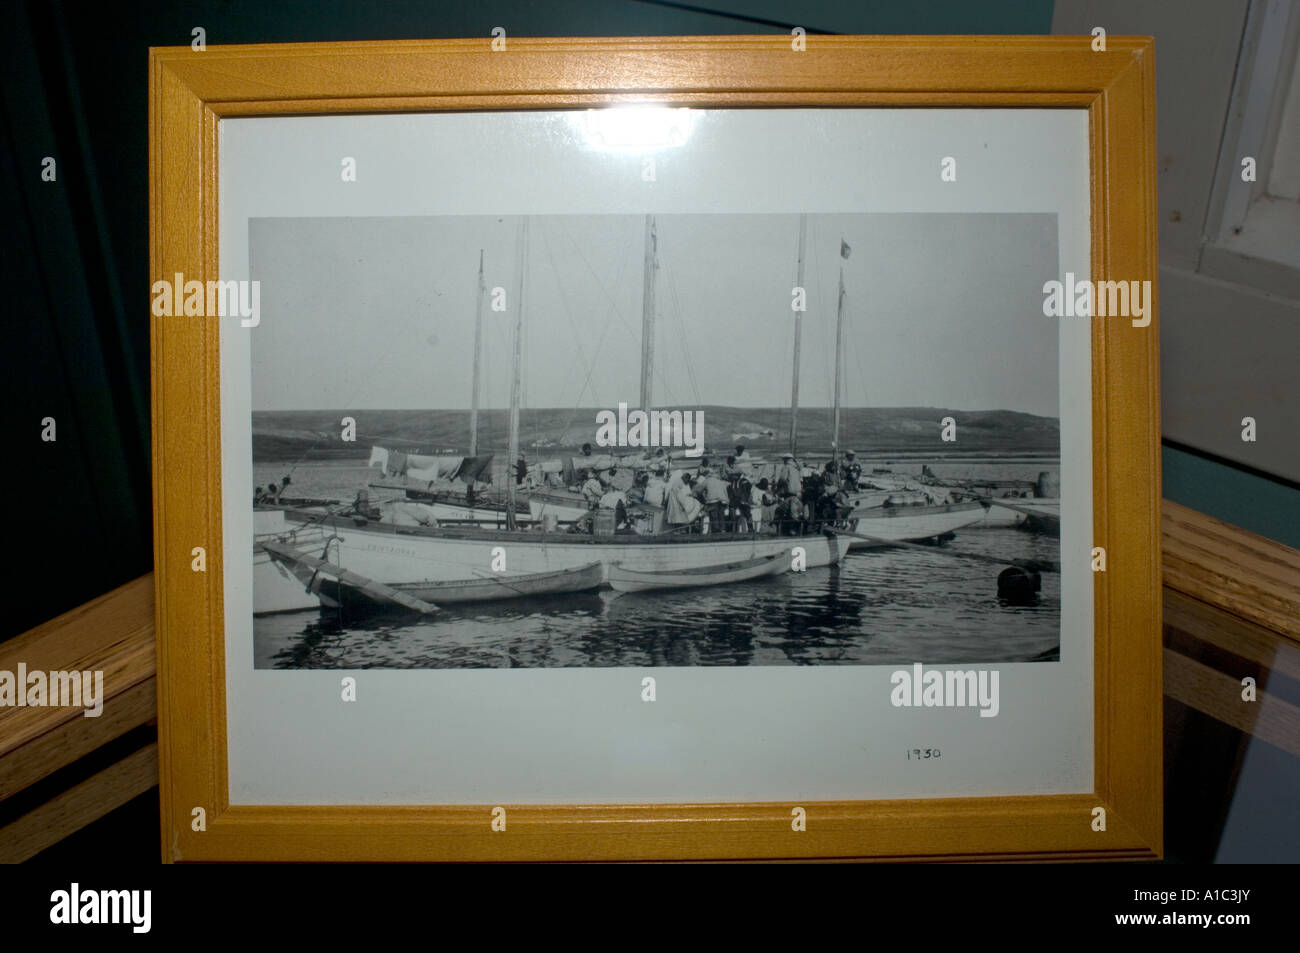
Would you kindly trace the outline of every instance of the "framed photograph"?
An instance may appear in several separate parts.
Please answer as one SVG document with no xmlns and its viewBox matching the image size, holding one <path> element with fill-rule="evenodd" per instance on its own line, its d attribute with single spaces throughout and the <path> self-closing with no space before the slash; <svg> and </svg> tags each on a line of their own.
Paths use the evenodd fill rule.
<svg viewBox="0 0 1300 953">
<path fill-rule="evenodd" d="M 151 295 L 162 846 L 165 860 L 1149 859 L 1161 855 L 1160 508 L 1152 43 L 1139 37 L 821 37 L 469 40 L 152 50 L 150 63 Z"/>
</svg>

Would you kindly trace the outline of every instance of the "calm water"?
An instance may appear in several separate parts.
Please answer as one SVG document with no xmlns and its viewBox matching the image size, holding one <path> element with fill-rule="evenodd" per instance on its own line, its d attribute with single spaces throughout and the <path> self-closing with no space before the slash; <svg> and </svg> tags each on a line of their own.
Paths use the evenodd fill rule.
<svg viewBox="0 0 1300 953">
<path fill-rule="evenodd" d="M 955 540 L 935 550 L 869 550 L 850 553 L 842 565 L 748 583 L 673 592 L 615 594 L 609 591 L 446 607 L 429 620 L 391 614 L 344 621 L 334 612 L 316 610 L 254 618 L 255 664 L 260 668 L 429 668 L 863 664 L 1004 662 L 1055 659 L 1059 647 L 1060 577 L 1045 573 L 1038 605 L 1007 608 L 995 598 L 998 567 L 949 555 L 954 552 L 974 552 L 1006 558 L 1059 559 L 1059 540 L 1010 529 L 960 530 Z M 364 466 L 303 465 L 294 472 L 294 490 L 303 495 L 350 496 L 366 479 Z M 931 466 L 939 475 L 1032 479 L 1041 470 L 1059 468 L 1040 462 L 973 466 L 965 463 Z M 265 464 L 254 468 L 260 484 L 286 472 L 285 465 Z M 894 472 L 919 472 L 920 463 L 893 466 Z"/>
</svg>

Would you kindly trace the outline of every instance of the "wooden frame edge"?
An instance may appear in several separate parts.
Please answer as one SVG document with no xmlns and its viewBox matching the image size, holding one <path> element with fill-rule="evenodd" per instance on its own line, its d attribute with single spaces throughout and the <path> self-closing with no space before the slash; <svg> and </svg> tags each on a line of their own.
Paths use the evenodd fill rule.
<svg viewBox="0 0 1300 953">
<path fill-rule="evenodd" d="M 761 77 L 752 64 L 789 47 L 785 37 L 509 40 L 518 57 L 490 54 L 486 40 L 417 41 L 150 51 L 150 253 L 152 278 L 180 272 L 202 280 L 216 276 L 216 126 L 222 116 L 324 112 L 410 111 L 431 108 L 553 108 L 645 99 L 731 105 L 883 105 L 1088 106 L 1092 118 L 1093 276 L 1156 281 L 1154 67 L 1151 40 L 1109 36 L 1107 52 L 1091 52 L 1088 38 L 816 37 L 816 49 L 835 56 L 782 63 Z M 153 427 L 160 745 L 165 859 L 230 859 L 251 844 L 280 859 L 317 859 L 342 852 L 329 816 L 369 836 L 403 811 L 421 829 L 479 808 L 314 808 L 308 824 L 293 809 L 229 807 L 225 792 L 224 675 L 216 328 L 153 320 Z M 1138 342 L 1126 326 L 1095 325 L 1094 336 L 1094 454 L 1094 522 L 1111 555 L 1111 571 L 1095 578 L 1097 620 L 1107 625 L 1095 648 L 1097 793 L 1038 799 L 1058 825 L 1077 822 L 1086 833 L 1077 849 L 1012 851 L 1007 857 L 1159 856 L 1162 849 L 1160 787 L 1160 565 L 1157 317 Z M 774 808 L 757 805 L 605 807 L 649 844 L 658 837 L 683 859 L 720 859 L 697 832 L 654 834 L 694 811 L 742 825 L 762 823 Z M 959 803 L 995 823 L 998 803 L 1017 806 L 1016 798 L 823 803 L 829 813 L 851 812 L 861 826 L 830 827 L 831 837 L 871 837 L 872 819 L 887 808 L 903 823 L 940 823 Z M 540 811 L 536 836 L 546 841 L 546 825 L 593 816 L 583 807 L 515 807 L 517 842 L 533 838 L 529 811 Z M 840 851 L 817 835 L 800 842 L 799 856 L 855 856 L 853 843 Z M 1107 832 L 1094 832 L 1077 811 L 1085 802 L 1107 808 Z M 210 572 L 187 576 L 190 547 L 208 541 Z M 321 57 L 348 56 L 355 73 L 322 79 Z M 987 852 L 935 849 L 896 856 L 980 859 Z M 209 812 L 206 833 L 177 822 L 201 805 Z M 430 94 L 426 77 L 450 65 L 452 82 Z M 493 857 L 507 854 L 482 820 L 479 837 Z M 182 627 L 197 618 L 208 622 L 203 639 L 186 641 Z M 855 81 L 833 78 L 829 60 L 854 67 Z M 1019 815 L 1018 829 L 1044 820 L 1040 811 Z M 1139 135 L 1119 126 L 1118 114 L 1138 123 Z M 589 856 L 611 857 L 609 836 Z M 207 421 L 201 440 L 183 421 Z M 182 719 L 182 699 L 203 704 Z M 945 70 L 915 69 L 916 56 Z M 204 685 L 209 662 L 219 677 Z"/>
</svg>

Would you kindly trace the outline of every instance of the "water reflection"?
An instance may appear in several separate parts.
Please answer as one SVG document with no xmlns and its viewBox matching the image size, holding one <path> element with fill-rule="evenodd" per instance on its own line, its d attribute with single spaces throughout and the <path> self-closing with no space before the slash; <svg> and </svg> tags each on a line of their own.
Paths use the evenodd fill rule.
<svg viewBox="0 0 1300 953">
<path fill-rule="evenodd" d="M 851 553 L 842 565 L 721 587 L 646 593 L 594 592 L 450 606 L 427 619 L 394 612 L 351 617 L 330 609 L 254 619 L 255 663 L 261 668 L 429 668 L 884 664 L 1055 660 L 1059 655 L 1060 576 L 1045 573 L 1036 606 L 1004 606 L 997 600 L 997 568 L 936 551 L 870 550 Z M 1010 530 L 985 530 L 958 537 L 950 549 L 995 554 L 1005 558 L 1059 559 L 1059 541 Z"/>
</svg>

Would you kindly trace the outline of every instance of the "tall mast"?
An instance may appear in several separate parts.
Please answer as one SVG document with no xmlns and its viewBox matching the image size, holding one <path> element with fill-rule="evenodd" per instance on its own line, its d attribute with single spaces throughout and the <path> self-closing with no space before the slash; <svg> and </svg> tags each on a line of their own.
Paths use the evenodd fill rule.
<svg viewBox="0 0 1300 953">
<path fill-rule="evenodd" d="M 524 278 L 527 262 L 528 217 L 523 217 L 520 222 L 517 243 L 515 311 L 516 316 L 514 338 L 510 403 L 508 464 L 506 470 L 507 492 L 507 529 L 515 529 L 515 499 L 516 493 L 515 464 L 519 451 L 519 409 L 521 389 L 521 345 L 523 321 Z"/>
<path fill-rule="evenodd" d="M 640 409 L 647 411 L 651 410 L 655 335 L 655 272 L 657 268 L 657 237 L 654 216 L 647 215 L 645 221 L 645 256 L 643 278 L 643 312 L 640 399 Z"/>
<path fill-rule="evenodd" d="M 480 264 L 478 276 L 478 288 L 474 340 L 469 456 L 477 456 L 478 444 L 478 430 L 481 354 L 482 311 L 485 292 L 484 269 L 484 254 L 481 248 L 480 255 Z"/>
<path fill-rule="evenodd" d="M 833 458 L 838 467 L 839 452 L 841 372 L 842 362 L 842 345 L 845 293 L 843 260 L 848 259 L 849 247 L 842 239 L 838 292 L 834 387 L 833 444 Z"/>
<path fill-rule="evenodd" d="M 790 435 L 790 453 L 797 456 L 797 419 L 799 403 L 799 382 L 802 320 L 803 312 L 798 310 L 795 312 L 794 357 L 792 384 Z M 807 215 L 801 213 L 797 257 L 797 268 L 796 287 L 804 290 L 802 304 L 806 305 L 806 290 L 804 284 L 804 275 Z"/>
</svg>

